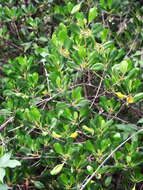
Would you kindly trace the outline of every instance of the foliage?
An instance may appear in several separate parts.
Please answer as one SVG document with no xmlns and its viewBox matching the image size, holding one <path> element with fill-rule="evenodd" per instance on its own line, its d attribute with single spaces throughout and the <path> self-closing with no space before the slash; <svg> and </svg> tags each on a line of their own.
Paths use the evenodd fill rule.
<svg viewBox="0 0 143 190">
<path fill-rule="evenodd" d="M 21 165 L 19 161 L 15 160 L 10 160 L 11 154 L 9 153 L 5 154 L 0 158 L 0 181 L 3 183 L 3 178 L 5 177 L 6 173 L 5 168 L 9 167 L 10 168 L 15 168 L 16 166 L 20 166 Z M 0 187 L 3 189 L 7 190 L 8 189 L 7 185 L 3 184 L 2 185 L 1 183 Z"/>
<path fill-rule="evenodd" d="M 8 157 L 6 165 L 2 165 L 0 159 L 0 179 L 5 183 L 14 189 L 43 189 L 58 190 L 80 189 L 84 183 L 113 151 L 125 140 L 142 128 L 143 114 L 142 101 L 143 97 L 142 76 L 143 54 L 142 50 L 143 26 L 142 16 L 143 7 L 139 1 L 131 0 L 100 0 L 96 1 L 90 0 L 85 1 L 63 0 L 19 0 L 1 0 L 0 7 L 0 45 L 1 49 L 0 56 L 0 73 L 1 77 L 0 86 L 0 154 L 3 158 Z M 142 132 L 132 138 L 116 151 L 98 171 L 84 188 L 88 190 L 94 189 L 101 190 L 109 189 L 124 190 L 141 188 L 143 179 L 142 168 L 143 161 L 142 156 Z M 6 153 L 12 150 L 14 160 L 10 161 L 10 154 Z M 22 166 L 14 168 L 19 165 L 18 158 Z"/>
</svg>

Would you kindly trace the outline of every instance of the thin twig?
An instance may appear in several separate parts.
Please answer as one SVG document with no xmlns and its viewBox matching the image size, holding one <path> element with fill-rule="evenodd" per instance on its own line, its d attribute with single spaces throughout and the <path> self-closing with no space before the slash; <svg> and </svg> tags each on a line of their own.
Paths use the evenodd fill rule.
<svg viewBox="0 0 143 190">
<path fill-rule="evenodd" d="M 32 160 L 44 158 L 56 158 L 58 157 L 50 156 L 44 156 L 38 155 L 36 156 L 17 156 L 13 158 L 15 159 L 28 160 Z"/>
<path fill-rule="evenodd" d="M 96 99 L 98 95 L 103 81 L 103 77 L 102 77 L 99 84 L 97 91 L 92 103 L 91 102 L 90 110 L 94 104 Z"/>
<path fill-rule="evenodd" d="M 109 115 L 105 113 L 101 112 L 103 113 L 100 112 L 100 114 L 112 119 L 118 120 L 124 123 L 130 124 L 129 123 L 129 122 L 122 119 L 114 115 Z"/>
<path fill-rule="evenodd" d="M 129 50 L 126 54 L 125 57 L 126 57 L 130 54 L 133 49 L 135 44 L 136 44 L 137 39 L 139 35 L 140 34 L 137 34 L 132 44 L 131 45 L 130 49 Z"/>
<path fill-rule="evenodd" d="M 12 122 L 14 118 L 14 116 L 11 117 L 5 122 L 1 125 L 0 126 L 0 132 L 6 127 L 8 123 Z"/>
<path fill-rule="evenodd" d="M 48 73 L 46 67 L 44 60 L 42 63 L 43 65 L 46 78 L 48 89 L 49 94 L 50 92 L 50 82 L 48 77 Z"/>
</svg>

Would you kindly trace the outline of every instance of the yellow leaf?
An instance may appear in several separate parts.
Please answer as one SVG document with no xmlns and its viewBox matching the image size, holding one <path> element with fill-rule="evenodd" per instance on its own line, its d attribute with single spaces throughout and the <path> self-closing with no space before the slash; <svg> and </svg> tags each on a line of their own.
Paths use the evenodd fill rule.
<svg viewBox="0 0 143 190">
<path fill-rule="evenodd" d="M 119 99 L 123 99 L 127 97 L 127 96 L 123 94 L 120 92 L 116 92 L 115 94 L 117 95 Z"/>
<path fill-rule="evenodd" d="M 78 133 L 76 132 L 73 133 L 69 136 L 72 138 L 76 138 L 78 135 Z"/>
<path fill-rule="evenodd" d="M 134 98 L 132 96 L 128 96 L 126 102 L 127 100 L 128 105 L 129 104 L 134 102 Z"/>
<path fill-rule="evenodd" d="M 44 96 L 45 94 L 45 96 L 49 94 L 50 93 L 46 90 L 45 89 L 42 93 Z"/>
<path fill-rule="evenodd" d="M 58 134 L 53 131 L 52 134 L 53 137 L 56 138 L 61 138 L 62 136 Z"/>
</svg>

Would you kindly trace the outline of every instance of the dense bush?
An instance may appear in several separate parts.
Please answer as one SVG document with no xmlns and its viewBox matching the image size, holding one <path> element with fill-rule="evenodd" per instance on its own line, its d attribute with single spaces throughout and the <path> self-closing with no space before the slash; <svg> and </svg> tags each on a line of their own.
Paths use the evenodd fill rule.
<svg viewBox="0 0 143 190">
<path fill-rule="evenodd" d="M 143 41 L 143 22 L 142 18 L 143 10 L 141 1 L 127 0 L 101 0 L 97 1 L 51 0 L 1 0 L 0 7 L 0 45 L 1 49 L 0 56 L 0 73 L 1 77 L 0 86 L 0 143 L 0 170 L 1 190 L 11 189 L 33 190 L 37 189 L 64 190 L 72 189 L 103 190 L 137 190 L 143 188 L 143 169 L 142 136 L 143 110 L 142 106 L 143 92 L 143 75 L 142 71 L 143 63 L 143 51 L 142 47 Z"/>
</svg>

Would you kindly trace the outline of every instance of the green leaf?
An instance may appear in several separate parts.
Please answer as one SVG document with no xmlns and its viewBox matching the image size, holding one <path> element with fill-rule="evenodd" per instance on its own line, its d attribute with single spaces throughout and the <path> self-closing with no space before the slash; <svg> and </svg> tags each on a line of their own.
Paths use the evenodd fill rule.
<svg viewBox="0 0 143 190">
<path fill-rule="evenodd" d="M 81 58 L 85 58 L 86 56 L 86 48 L 84 46 L 80 46 L 78 50 L 78 53 Z"/>
<path fill-rule="evenodd" d="M 93 144 L 92 145 L 91 141 L 87 140 L 85 144 L 86 149 L 92 152 L 96 152 L 95 151 Z"/>
<path fill-rule="evenodd" d="M 104 29 L 102 32 L 101 37 L 102 41 L 106 41 L 109 33 L 109 29 Z"/>
<path fill-rule="evenodd" d="M 75 100 L 80 100 L 82 96 L 81 94 L 82 88 L 80 87 L 78 87 L 72 90 L 72 99 Z"/>
<path fill-rule="evenodd" d="M 128 68 L 128 62 L 125 60 L 121 62 L 119 67 L 121 72 L 124 73 L 126 73 Z"/>
<path fill-rule="evenodd" d="M 122 130 L 126 132 L 135 132 L 137 129 L 136 125 L 130 124 L 118 124 L 116 125 L 117 129 Z"/>
<path fill-rule="evenodd" d="M 113 4 L 113 0 L 108 0 L 107 5 L 108 3 L 108 8 L 111 9 Z"/>
<path fill-rule="evenodd" d="M 105 183 L 106 188 L 107 187 L 111 184 L 112 178 L 112 176 L 110 176 L 106 178 Z"/>
<path fill-rule="evenodd" d="M 93 21 L 97 16 L 98 15 L 97 8 L 95 7 L 91 8 L 90 8 L 88 16 L 88 21 L 89 23 Z"/>
<path fill-rule="evenodd" d="M 131 79 L 138 75 L 139 71 L 139 68 L 133 68 L 129 73 L 125 79 Z"/>
<path fill-rule="evenodd" d="M 47 42 L 47 38 L 43 36 L 42 36 L 38 39 L 40 40 L 38 41 Z"/>
<path fill-rule="evenodd" d="M 101 63 L 98 63 L 94 64 L 92 67 L 91 65 L 91 69 L 96 71 L 101 70 L 105 69 L 104 68 L 104 65 Z"/>
<path fill-rule="evenodd" d="M 113 134 L 113 138 L 117 140 L 121 138 L 121 135 L 118 131 L 114 136 Z"/>
<path fill-rule="evenodd" d="M 41 115 L 38 109 L 34 107 L 32 108 L 31 109 L 28 115 L 30 117 L 28 118 L 34 121 L 39 121 L 41 117 Z"/>
<path fill-rule="evenodd" d="M 44 184 L 39 181 L 33 181 L 32 179 L 32 182 L 37 189 L 41 189 L 45 188 Z"/>
<path fill-rule="evenodd" d="M 36 72 L 32 74 L 32 78 L 34 83 L 37 83 L 39 78 L 38 72 L 37 74 Z"/>
<path fill-rule="evenodd" d="M 143 123 L 143 118 L 139 119 L 140 120 L 136 123 Z"/>
<path fill-rule="evenodd" d="M 105 0 L 100 0 L 100 4 L 102 8 L 106 8 L 106 5 Z"/>
<path fill-rule="evenodd" d="M 61 173 L 60 178 L 64 183 L 64 184 L 68 184 L 69 179 L 66 174 L 62 174 Z"/>
<path fill-rule="evenodd" d="M 89 164 L 87 167 L 87 171 L 91 174 L 92 174 L 94 170 L 93 167 L 92 168 Z"/>
<path fill-rule="evenodd" d="M 111 143 L 110 139 L 106 138 L 108 139 L 103 139 L 101 142 L 101 149 L 103 153 L 111 144 Z"/>
<path fill-rule="evenodd" d="M 134 100 L 134 102 L 137 102 L 143 99 L 143 92 L 141 93 L 136 94 L 133 98 Z"/>
<path fill-rule="evenodd" d="M 62 144 L 56 143 L 53 145 L 56 152 L 60 154 L 63 154 L 63 149 L 61 145 Z"/>
<path fill-rule="evenodd" d="M 0 180 L 3 184 L 3 179 L 6 173 L 4 168 L 0 168 Z"/>
<path fill-rule="evenodd" d="M 52 175 L 56 175 L 60 173 L 64 165 L 64 163 L 62 164 L 60 164 L 54 167 L 50 173 Z"/>
<path fill-rule="evenodd" d="M 81 3 L 80 3 L 76 5 L 75 5 L 72 10 L 71 13 L 72 14 L 74 14 L 79 11 L 81 7 Z"/>
<path fill-rule="evenodd" d="M 68 36 L 67 35 L 67 31 L 65 30 L 61 30 L 58 35 L 60 41 L 64 43 L 64 42 L 67 38 Z"/>
</svg>

